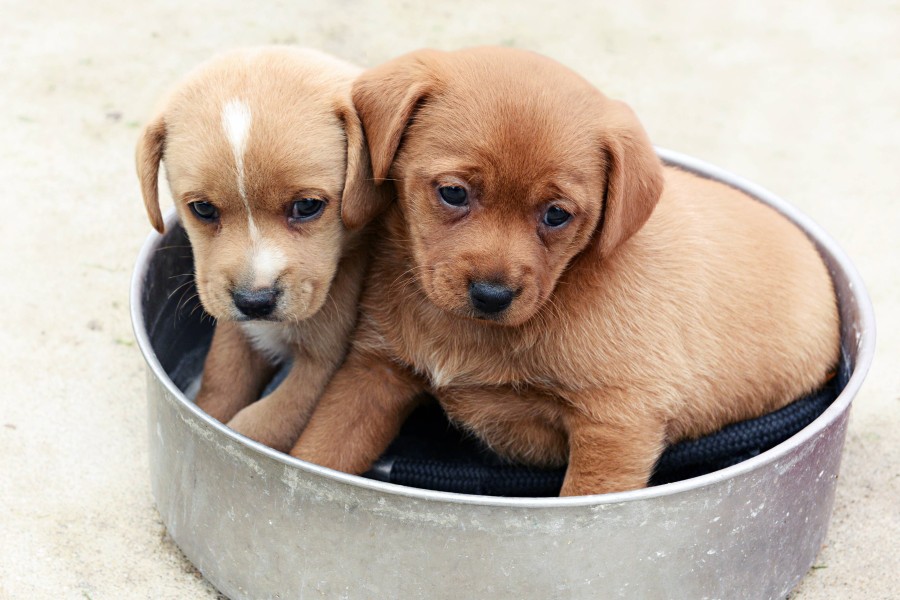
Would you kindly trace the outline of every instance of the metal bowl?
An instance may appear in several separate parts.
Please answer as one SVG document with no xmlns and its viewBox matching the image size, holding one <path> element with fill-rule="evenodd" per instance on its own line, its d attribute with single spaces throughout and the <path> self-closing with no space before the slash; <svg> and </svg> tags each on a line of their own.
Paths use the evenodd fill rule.
<svg viewBox="0 0 900 600">
<path fill-rule="evenodd" d="M 147 364 L 151 480 L 157 506 L 171 537 L 212 584 L 231 598 L 540 598 L 779 598 L 785 596 L 810 568 L 824 539 L 831 512 L 850 406 L 873 359 L 875 332 L 873 312 L 859 275 L 836 243 L 804 215 L 768 191 L 704 162 L 662 149 L 660 155 L 668 163 L 736 187 L 785 214 L 816 242 L 831 270 L 840 305 L 843 347 L 850 361 L 851 376 L 843 392 L 817 420 L 785 442 L 749 460 L 711 474 L 641 490 L 604 495 L 562 498 L 498 498 L 421 490 L 344 474 L 294 459 L 241 436 L 204 414 L 184 395 L 179 367 L 202 359 L 210 328 L 195 309 L 175 301 L 181 275 L 190 280 L 190 249 L 173 213 L 168 216 L 166 235 L 151 234 L 139 255 L 132 283 L 131 308 L 135 334 Z"/>
</svg>

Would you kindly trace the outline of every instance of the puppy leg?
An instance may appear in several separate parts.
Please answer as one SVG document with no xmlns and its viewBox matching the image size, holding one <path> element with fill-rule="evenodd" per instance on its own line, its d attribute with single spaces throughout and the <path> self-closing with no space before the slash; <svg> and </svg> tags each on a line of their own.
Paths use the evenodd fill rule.
<svg viewBox="0 0 900 600">
<path fill-rule="evenodd" d="M 326 389 L 306 428 L 291 452 L 293 456 L 317 464 L 353 474 L 365 472 L 396 436 L 404 421 L 417 403 L 416 397 L 424 390 L 424 382 L 385 358 L 363 353 L 353 349 Z"/>
<path fill-rule="evenodd" d="M 600 494 L 646 487 L 655 465 L 665 446 L 665 424 L 646 415 L 634 414 L 633 408 L 629 411 L 627 403 L 615 403 L 621 408 L 608 410 L 604 416 L 593 415 L 574 406 L 565 416 L 569 445 L 569 462 L 560 496 Z M 595 401 L 594 406 L 604 401 Z"/>
<path fill-rule="evenodd" d="M 242 409 L 226 424 L 232 429 L 244 435 L 282 452 L 289 451 L 305 426 L 335 367 L 334 362 L 327 363 L 315 360 L 310 357 L 297 357 L 284 381 L 268 396 Z"/>
<path fill-rule="evenodd" d="M 229 421 L 238 411 L 258 399 L 275 370 L 275 366 L 271 364 L 251 346 L 249 341 L 236 323 L 223 321 L 217 324 L 209 351 L 205 360 L 201 384 L 195 403 L 209 415 L 224 423 Z"/>
<path fill-rule="evenodd" d="M 558 417 L 558 399 L 533 390 L 514 390 L 504 387 L 485 387 L 481 388 L 452 388 L 440 391 L 438 395 L 441 404 L 451 419 L 471 431 L 485 442 L 496 453 L 517 462 L 542 467 L 557 467 L 565 464 L 568 451 L 565 430 Z"/>
</svg>

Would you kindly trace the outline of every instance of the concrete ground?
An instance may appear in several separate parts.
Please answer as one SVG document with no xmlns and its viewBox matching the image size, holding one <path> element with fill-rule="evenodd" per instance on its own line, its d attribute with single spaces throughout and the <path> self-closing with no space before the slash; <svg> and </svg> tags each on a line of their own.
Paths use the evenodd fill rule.
<svg viewBox="0 0 900 600">
<path fill-rule="evenodd" d="M 0 287 L 3 291 L 0 329 L 0 598 L 214 598 L 216 594 L 169 541 L 151 498 L 148 476 L 143 361 L 132 337 L 128 313 L 129 277 L 136 254 L 148 231 L 131 160 L 137 133 L 161 93 L 182 73 L 214 52 L 239 45 L 282 43 L 314 46 L 367 66 L 421 46 L 452 48 L 480 44 L 504 44 L 543 52 L 580 71 L 608 93 L 632 104 L 657 144 L 703 158 L 764 185 L 800 207 L 840 241 L 859 268 L 874 300 L 880 333 L 876 363 L 854 404 L 832 525 L 817 563 L 795 592 L 795 599 L 888 599 L 900 595 L 900 397 L 900 272 L 896 267 L 900 252 L 900 3 L 856 0 L 692 2 L 641 1 L 625 2 L 402 2 L 218 1 L 0 0 Z"/>
</svg>

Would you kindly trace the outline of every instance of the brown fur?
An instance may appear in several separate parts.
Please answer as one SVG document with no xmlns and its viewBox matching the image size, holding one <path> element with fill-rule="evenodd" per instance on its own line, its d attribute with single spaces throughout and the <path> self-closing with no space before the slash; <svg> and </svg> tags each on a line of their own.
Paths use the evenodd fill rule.
<svg viewBox="0 0 900 600">
<path fill-rule="evenodd" d="M 148 214 L 155 228 L 164 230 L 158 202 L 158 170 L 163 161 L 175 204 L 193 247 L 197 285 L 202 305 L 218 322 L 205 367 L 196 404 L 240 433 L 286 452 L 298 436 L 326 382 L 345 355 L 348 337 L 355 322 L 356 306 L 368 251 L 360 234 L 347 234 L 341 220 L 341 202 L 368 203 L 375 194 L 362 129 L 350 98 L 350 87 L 358 68 L 315 51 L 273 47 L 235 51 L 212 60 L 187 77 L 166 101 L 160 114 L 147 126 L 137 146 L 137 167 Z M 282 291 L 269 321 L 249 321 L 235 305 L 231 293 L 238 287 L 254 289 L 276 286 Z M 238 153 L 226 130 L 227 106 L 235 101 L 249 113 L 244 152 Z M 298 223 L 287 219 L 294 200 L 309 197 L 327 201 L 323 214 L 313 221 Z M 286 380 L 270 395 L 254 404 L 279 363 L 290 358 L 295 362 Z M 200 221 L 187 206 L 198 199 L 214 204 L 220 215 L 217 224 Z M 242 156 L 244 198 L 241 194 L 240 167 L 236 153 Z"/>
<path fill-rule="evenodd" d="M 731 188 L 660 164 L 639 122 L 624 104 L 608 99 L 581 78 L 551 60 L 520 51 L 486 48 L 449 53 L 424 51 L 402 57 L 361 75 L 352 94 L 368 137 L 375 180 L 395 179 L 399 199 L 382 215 L 385 234 L 375 254 L 361 302 L 361 318 L 346 363 L 334 376 L 292 455 L 356 474 L 367 469 L 396 433 L 420 391 L 432 391 L 452 418 L 509 459 L 542 466 L 568 464 L 562 495 L 594 494 L 644 487 L 664 446 L 778 408 L 820 385 L 837 362 L 839 343 L 836 303 L 829 274 L 811 242 L 780 214 Z M 499 318 L 479 319 L 466 297 L 469 280 L 496 279 L 519 291 L 511 306 Z M 449 184 L 467 187 L 472 201 L 464 216 L 440 203 L 436 187 Z M 540 216 L 554 202 L 575 216 L 564 228 L 547 230 Z M 383 206 L 374 202 L 344 206 L 359 224 L 375 217 Z"/>
</svg>

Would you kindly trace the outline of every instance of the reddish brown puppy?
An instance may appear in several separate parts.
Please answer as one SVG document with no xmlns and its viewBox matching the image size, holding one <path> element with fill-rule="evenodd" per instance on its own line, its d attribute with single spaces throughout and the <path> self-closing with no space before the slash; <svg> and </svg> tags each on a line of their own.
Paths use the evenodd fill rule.
<svg viewBox="0 0 900 600">
<path fill-rule="evenodd" d="M 345 364 L 335 375 L 292 455 L 354 474 L 366 470 L 396 434 L 420 391 L 432 392 L 452 418 L 509 459 L 540 466 L 568 464 L 562 495 L 594 494 L 644 487 L 664 446 L 775 409 L 820 385 L 838 360 L 838 316 L 830 277 L 815 248 L 804 234 L 771 209 L 726 186 L 662 165 L 629 107 L 607 98 L 575 73 L 544 57 L 508 49 L 483 48 L 448 53 L 421 50 L 364 73 L 354 85 L 353 98 L 367 134 L 376 182 L 396 181 L 397 202 L 345 202 L 342 208 L 346 223 L 359 226 L 382 213 L 384 231 L 361 302 L 361 321 Z"/>
</svg>

